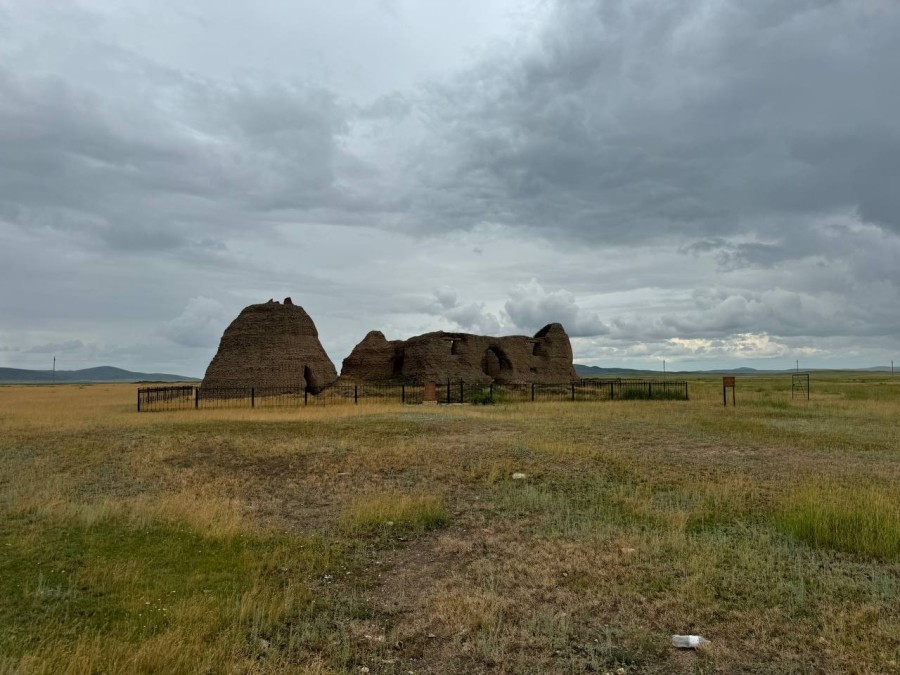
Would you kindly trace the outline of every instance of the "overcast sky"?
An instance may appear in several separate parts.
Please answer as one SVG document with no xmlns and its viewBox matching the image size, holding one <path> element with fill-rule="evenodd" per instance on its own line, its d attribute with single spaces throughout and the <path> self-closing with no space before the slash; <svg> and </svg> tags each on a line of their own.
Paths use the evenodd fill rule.
<svg viewBox="0 0 900 675">
<path fill-rule="evenodd" d="M 0 366 L 62 369 L 103 365 L 201 376 L 226 325 L 248 304 L 289 296 L 309 312 L 336 367 L 368 330 L 380 329 L 392 340 L 438 329 L 495 334 L 532 333 L 548 322 L 561 321 L 572 336 L 576 362 L 601 366 L 699 368 L 750 366 L 771 368 L 885 365 L 900 354 L 900 2 L 893 0 L 343 0 L 327 3 L 314 0 L 0 0 Z"/>
</svg>

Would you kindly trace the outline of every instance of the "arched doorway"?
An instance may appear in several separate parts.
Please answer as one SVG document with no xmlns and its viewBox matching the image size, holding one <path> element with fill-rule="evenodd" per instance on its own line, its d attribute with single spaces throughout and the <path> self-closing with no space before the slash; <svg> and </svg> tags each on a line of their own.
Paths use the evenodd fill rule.
<svg viewBox="0 0 900 675">
<path fill-rule="evenodd" d="M 485 374 L 495 379 L 501 376 L 507 371 L 512 370 L 512 365 L 508 357 L 504 351 L 496 346 L 490 346 L 484 353 L 482 360 L 482 369 Z"/>
</svg>

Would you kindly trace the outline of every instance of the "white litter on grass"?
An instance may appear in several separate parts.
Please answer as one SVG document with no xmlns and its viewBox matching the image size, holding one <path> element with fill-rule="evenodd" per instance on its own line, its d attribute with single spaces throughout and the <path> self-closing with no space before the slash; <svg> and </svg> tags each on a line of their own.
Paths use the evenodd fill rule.
<svg viewBox="0 0 900 675">
<path fill-rule="evenodd" d="M 709 641 L 700 635 L 672 635 L 671 642 L 673 647 L 684 649 L 697 649 L 709 644 Z"/>
<path fill-rule="evenodd" d="M 517 472 L 512 474 L 511 478 L 514 480 L 523 480 L 527 477 L 525 473 L 521 473 Z"/>
</svg>

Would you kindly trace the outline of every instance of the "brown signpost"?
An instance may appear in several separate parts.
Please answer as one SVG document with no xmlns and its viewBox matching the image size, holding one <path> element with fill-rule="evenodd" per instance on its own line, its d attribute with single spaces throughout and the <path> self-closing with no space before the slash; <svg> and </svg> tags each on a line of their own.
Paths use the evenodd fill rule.
<svg viewBox="0 0 900 675">
<path fill-rule="evenodd" d="M 430 404 L 428 403 L 435 404 L 436 402 L 436 386 L 435 382 L 431 381 L 427 381 L 424 385 L 423 399 L 423 403 Z"/>
<path fill-rule="evenodd" d="M 732 393 L 732 399 L 733 407 L 736 406 L 735 397 L 735 388 L 736 390 L 735 382 L 736 378 L 733 376 L 724 376 L 723 379 L 723 405 L 727 407 L 727 389 L 731 387 Z"/>
</svg>

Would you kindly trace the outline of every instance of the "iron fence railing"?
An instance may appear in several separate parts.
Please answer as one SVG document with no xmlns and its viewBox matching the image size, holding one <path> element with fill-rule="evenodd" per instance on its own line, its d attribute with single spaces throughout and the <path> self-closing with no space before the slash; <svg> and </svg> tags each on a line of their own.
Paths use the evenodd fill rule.
<svg viewBox="0 0 900 675">
<path fill-rule="evenodd" d="M 137 411 L 153 411 L 199 409 L 273 407 L 348 404 L 394 403 L 419 404 L 425 402 L 426 384 L 368 383 L 337 383 L 324 388 L 315 390 L 302 386 L 246 387 L 163 386 L 139 388 L 137 392 Z M 670 381 L 621 379 L 587 379 L 555 384 L 534 383 L 518 384 L 480 384 L 449 380 L 435 384 L 435 402 L 445 404 L 556 401 L 653 400 L 659 399 L 688 400 L 688 385 L 687 381 Z"/>
</svg>

